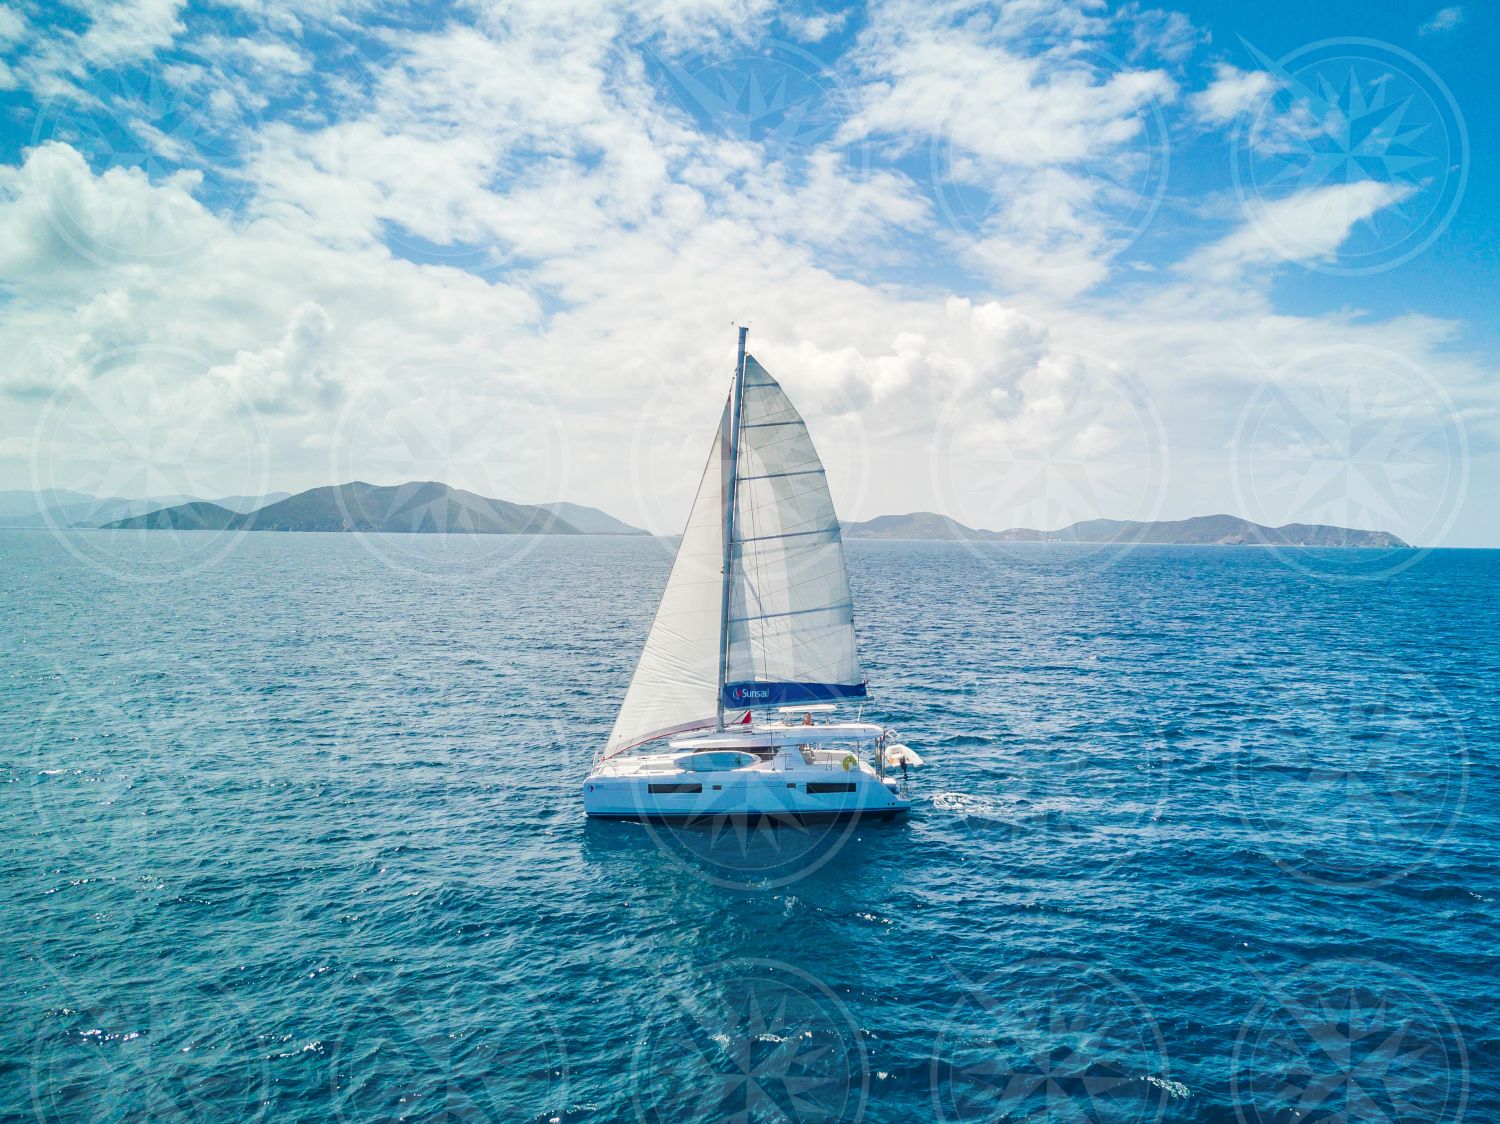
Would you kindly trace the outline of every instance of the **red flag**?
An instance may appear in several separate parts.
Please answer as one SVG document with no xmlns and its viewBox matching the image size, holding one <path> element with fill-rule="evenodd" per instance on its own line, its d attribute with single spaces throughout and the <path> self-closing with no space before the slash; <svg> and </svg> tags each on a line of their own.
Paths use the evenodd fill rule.
<svg viewBox="0 0 1500 1124">
<path fill-rule="evenodd" d="M 750 724 L 752 716 L 750 710 L 747 710 L 737 724 L 742 725 Z"/>
</svg>

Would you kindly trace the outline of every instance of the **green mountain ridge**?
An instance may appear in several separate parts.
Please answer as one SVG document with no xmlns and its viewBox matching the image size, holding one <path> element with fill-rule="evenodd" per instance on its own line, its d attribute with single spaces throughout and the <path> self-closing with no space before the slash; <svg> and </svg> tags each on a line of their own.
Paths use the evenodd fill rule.
<svg viewBox="0 0 1500 1124">
<path fill-rule="evenodd" d="M 242 513 L 215 502 L 194 501 L 106 522 L 103 529 L 128 530 L 229 530 L 483 534 L 644 534 L 599 510 L 571 504 L 528 505 L 490 498 L 434 481 L 412 482 L 387 487 L 356 481 L 349 484 L 314 488 Z M 576 514 L 577 524 L 557 514 L 560 509 Z"/>
<path fill-rule="evenodd" d="M 931 512 L 916 512 L 842 524 L 845 538 L 942 540 L 1004 542 L 1045 542 L 1132 543 L 1190 545 L 1250 545 L 1409 548 L 1409 544 L 1390 532 L 1354 529 L 1320 524 L 1291 523 L 1274 528 L 1223 513 L 1179 520 L 1146 522 L 1104 519 L 1085 520 L 1050 532 L 1021 527 L 998 531 L 973 528 L 947 516 Z"/>
<path fill-rule="evenodd" d="M 646 535 L 648 532 L 632 526 L 598 509 L 565 501 L 536 505 L 541 509 L 552 513 L 575 527 L 584 534 Z"/>
<path fill-rule="evenodd" d="M 275 492 L 262 496 L 228 496 L 205 500 L 186 495 L 169 495 L 138 499 L 115 497 L 96 497 L 85 493 L 62 490 L 0 492 L 0 529 L 17 528 L 91 528 L 151 514 L 162 509 L 205 502 L 230 509 L 235 513 L 250 511 L 287 497 L 289 493 Z"/>
</svg>

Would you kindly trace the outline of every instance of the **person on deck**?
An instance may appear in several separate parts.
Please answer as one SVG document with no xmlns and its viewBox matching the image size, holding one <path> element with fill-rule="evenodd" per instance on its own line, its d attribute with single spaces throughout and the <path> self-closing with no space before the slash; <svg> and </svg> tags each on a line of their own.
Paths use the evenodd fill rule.
<svg viewBox="0 0 1500 1124">
<path fill-rule="evenodd" d="M 812 716 L 810 712 L 805 712 L 801 724 L 805 726 L 810 726 L 814 724 Z"/>
</svg>

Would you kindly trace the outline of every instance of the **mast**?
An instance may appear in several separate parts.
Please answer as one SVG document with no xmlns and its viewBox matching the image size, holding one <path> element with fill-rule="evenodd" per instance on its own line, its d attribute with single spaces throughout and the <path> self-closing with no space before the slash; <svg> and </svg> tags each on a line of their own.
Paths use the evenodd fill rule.
<svg viewBox="0 0 1500 1124">
<path fill-rule="evenodd" d="M 724 707 L 723 692 L 726 678 L 729 649 L 729 624 L 732 578 L 732 557 L 735 527 L 737 468 L 743 376 L 745 366 L 747 327 L 741 325 L 738 330 L 738 352 L 732 388 L 723 493 L 723 555 L 719 654 L 716 697 L 717 707 L 717 730 L 724 730 Z"/>
</svg>

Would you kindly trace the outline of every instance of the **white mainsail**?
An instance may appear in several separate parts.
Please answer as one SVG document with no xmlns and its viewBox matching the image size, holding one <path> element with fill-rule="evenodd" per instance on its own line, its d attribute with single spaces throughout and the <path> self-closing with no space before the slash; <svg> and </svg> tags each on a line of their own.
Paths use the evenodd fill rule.
<svg viewBox="0 0 1500 1124">
<path fill-rule="evenodd" d="M 745 357 L 738 448 L 725 699 L 727 705 L 789 703 L 864 694 L 853 626 L 853 612 L 839 526 L 823 467 L 804 422 L 779 385 L 753 357 Z"/>
<path fill-rule="evenodd" d="M 744 708 L 864 695 L 839 525 L 822 465 L 803 421 L 779 385 L 754 358 L 744 354 L 665 591 L 603 756 L 607 757 L 656 738 L 722 723 L 722 707 Z"/>
</svg>

